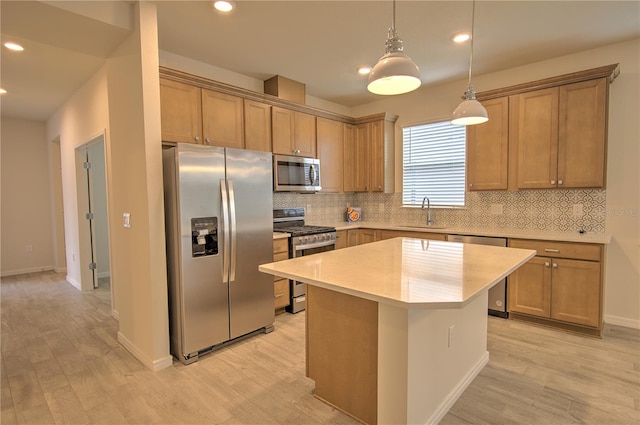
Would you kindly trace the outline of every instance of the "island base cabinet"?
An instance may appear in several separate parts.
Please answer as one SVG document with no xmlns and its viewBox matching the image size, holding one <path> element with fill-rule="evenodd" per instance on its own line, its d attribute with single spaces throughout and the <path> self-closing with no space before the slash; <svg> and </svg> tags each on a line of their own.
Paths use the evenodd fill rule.
<svg viewBox="0 0 640 425">
<path fill-rule="evenodd" d="M 487 291 L 482 292 L 461 308 L 441 309 L 414 308 L 377 302 L 307 284 L 306 336 L 307 376 L 315 382 L 315 396 L 366 424 L 389 424 L 438 423 L 490 359 L 487 350 Z"/>
</svg>

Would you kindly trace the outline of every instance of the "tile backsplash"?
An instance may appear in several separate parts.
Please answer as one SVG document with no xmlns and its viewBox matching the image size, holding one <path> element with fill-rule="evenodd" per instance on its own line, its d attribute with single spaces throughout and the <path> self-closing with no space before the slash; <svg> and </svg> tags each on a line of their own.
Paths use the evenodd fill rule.
<svg viewBox="0 0 640 425">
<path fill-rule="evenodd" d="M 431 216 L 434 224 L 464 229 L 487 228 L 494 228 L 570 232 L 581 230 L 597 233 L 605 232 L 606 198 L 606 190 L 587 189 L 583 190 L 530 190 L 513 192 L 499 191 L 466 192 L 466 206 L 462 208 L 442 208 L 432 207 Z M 347 206 L 361 207 L 363 220 L 393 224 L 420 225 L 426 222 L 426 212 L 416 207 L 402 207 L 402 194 L 357 193 L 353 194 L 314 194 L 274 193 L 274 208 L 307 207 L 307 222 L 312 223 L 332 223 L 345 221 L 345 211 Z"/>
</svg>

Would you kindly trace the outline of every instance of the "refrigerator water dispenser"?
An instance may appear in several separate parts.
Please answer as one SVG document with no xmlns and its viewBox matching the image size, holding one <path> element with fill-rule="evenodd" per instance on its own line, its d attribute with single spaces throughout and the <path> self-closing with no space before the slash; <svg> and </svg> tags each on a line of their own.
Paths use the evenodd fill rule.
<svg viewBox="0 0 640 425">
<path fill-rule="evenodd" d="M 218 248 L 217 217 L 205 217 L 201 218 L 191 218 L 191 225 L 192 247 L 192 256 L 195 257 L 214 255 L 218 255 Z"/>
</svg>

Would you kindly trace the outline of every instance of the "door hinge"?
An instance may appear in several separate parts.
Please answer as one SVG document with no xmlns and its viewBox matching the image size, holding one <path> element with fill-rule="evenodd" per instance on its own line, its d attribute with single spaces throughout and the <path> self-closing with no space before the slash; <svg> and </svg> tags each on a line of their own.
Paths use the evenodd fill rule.
<svg viewBox="0 0 640 425">
<path fill-rule="evenodd" d="M 86 213 L 86 218 L 87 220 L 91 220 L 94 219 L 94 214 L 92 213 Z"/>
<path fill-rule="evenodd" d="M 89 162 L 84 162 L 83 164 L 83 168 L 86 169 L 91 169 L 91 163 Z"/>
<path fill-rule="evenodd" d="M 94 262 L 90 263 L 89 264 L 89 269 L 92 270 L 96 270 L 97 268 L 97 264 Z"/>
</svg>

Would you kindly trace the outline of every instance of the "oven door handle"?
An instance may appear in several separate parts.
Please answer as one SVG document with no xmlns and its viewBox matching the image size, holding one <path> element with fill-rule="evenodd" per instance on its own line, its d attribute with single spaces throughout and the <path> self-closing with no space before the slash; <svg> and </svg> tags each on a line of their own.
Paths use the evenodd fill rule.
<svg viewBox="0 0 640 425">
<path fill-rule="evenodd" d="M 323 241 L 312 243 L 303 244 L 299 245 L 295 245 L 294 250 L 294 257 L 297 251 L 301 251 L 307 249 L 318 248 L 322 247 L 333 246 L 335 247 L 335 240 L 330 240 L 332 241 Z"/>
</svg>

